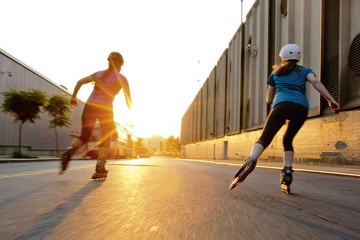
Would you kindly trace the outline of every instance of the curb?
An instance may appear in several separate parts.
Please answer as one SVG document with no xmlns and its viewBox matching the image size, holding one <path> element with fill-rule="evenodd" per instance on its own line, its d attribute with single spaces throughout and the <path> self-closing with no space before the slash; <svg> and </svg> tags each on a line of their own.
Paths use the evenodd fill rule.
<svg viewBox="0 0 360 240">
<path fill-rule="evenodd" d="M 326 171 L 318 170 L 313 170 L 307 169 L 293 168 L 294 172 L 302 172 L 320 174 L 337 176 L 346 177 L 360 178 L 360 174 L 347 173 L 341 172 Z M 256 168 L 267 169 L 276 170 L 280 170 L 283 168 L 279 167 L 274 167 L 264 166 L 258 165 L 260 166 L 256 166 Z"/>
<path fill-rule="evenodd" d="M 0 163 L 7 163 L 24 162 L 37 162 L 54 161 L 60 161 L 60 158 L 28 158 L 24 159 L 16 158 L 9 158 L 11 157 L 7 158 L 0 159 Z"/>
<path fill-rule="evenodd" d="M 360 178 L 360 174 L 354 173 L 349 173 L 337 171 L 328 171 L 311 169 L 311 166 L 309 166 L 309 169 L 297 168 L 293 168 L 294 171 L 298 172 L 302 172 L 318 174 L 322 174 L 336 176 L 347 177 Z M 209 160 L 205 160 L 185 159 L 181 159 L 179 160 L 187 161 L 192 162 L 190 161 L 197 162 L 202 162 L 216 164 L 220 165 L 237 166 L 241 166 L 243 162 L 222 162 Z M 281 170 L 282 168 L 283 167 L 278 167 L 261 165 L 261 161 L 256 167 L 256 168 L 274 170 Z"/>
</svg>

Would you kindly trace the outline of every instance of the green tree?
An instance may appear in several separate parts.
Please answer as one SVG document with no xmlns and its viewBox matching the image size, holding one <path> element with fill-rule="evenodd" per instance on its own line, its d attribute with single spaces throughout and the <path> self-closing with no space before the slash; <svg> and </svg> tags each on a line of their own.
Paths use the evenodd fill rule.
<svg viewBox="0 0 360 240">
<path fill-rule="evenodd" d="M 174 136 L 170 136 L 167 140 L 166 138 L 165 146 L 167 154 L 168 152 L 171 155 L 179 155 L 181 146 L 180 147 L 180 143 L 179 138 L 175 138 Z"/>
<path fill-rule="evenodd" d="M 34 123 L 36 119 L 40 119 L 39 113 L 41 112 L 41 107 L 44 106 L 47 100 L 46 94 L 42 91 L 37 89 L 32 89 L 28 91 L 19 90 L 13 89 L 8 90 L 10 91 L 3 92 L 4 100 L 2 104 L 2 111 L 6 113 L 10 113 L 15 118 L 14 122 L 20 122 L 19 131 L 19 138 L 18 147 L 19 145 L 18 155 L 22 157 L 21 151 L 22 125 L 26 122 Z"/>
<path fill-rule="evenodd" d="M 57 127 L 68 127 L 71 123 L 71 115 L 70 117 L 71 110 L 69 100 L 63 95 L 57 94 L 53 94 L 48 100 L 45 106 L 44 105 L 45 112 L 46 110 L 51 117 L 51 118 L 49 122 L 49 128 L 53 128 L 55 133 L 56 141 L 56 153 L 58 157 L 58 151 L 58 136 Z"/>
</svg>

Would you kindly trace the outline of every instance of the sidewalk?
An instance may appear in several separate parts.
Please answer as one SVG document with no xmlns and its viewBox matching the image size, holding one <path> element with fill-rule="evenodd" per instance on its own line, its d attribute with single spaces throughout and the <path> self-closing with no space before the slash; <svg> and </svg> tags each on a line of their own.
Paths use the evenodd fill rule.
<svg viewBox="0 0 360 240">
<path fill-rule="evenodd" d="M 21 162 L 30 162 L 47 161 L 59 161 L 60 159 L 60 158 L 53 156 L 40 156 L 32 158 L 12 158 L 9 156 L 0 156 L 0 163 L 4 163 Z"/>
<path fill-rule="evenodd" d="M 332 166 L 328 165 L 318 165 L 302 163 L 294 163 L 293 166 L 293 170 L 297 172 L 307 172 L 312 173 L 332 175 L 348 177 L 353 177 L 360 178 L 360 166 L 346 166 L 336 165 Z M 189 159 L 185 159 L 188 161 L 211 162 L 215 164 L 238 166 L 240 167 L 243 162 L 239 160 L 217 160 Z M 258 161 L 257 166 L 255 167 L 265 169 L 281 170 L 284 165 L 280 162 Z"/>
<path fill-rule="evenodd" d="M 293 170 L 299 172 L 309 172 L 322 174 L 335 175 L 341 176 L 356 177 L 360 178 L 360 166 L 342 166 L 338 165 L 334 166 L 319 165 L 305 164 L 304 164 L 297 163 L 293 164 Z M 259 162 L 258 165 L 259 168 L 267 168 L 274 167 L 278 169 L 282 169 L 283 165 L 282 163 L 275 162 L 271 163 L 267 162 Z"/>
<path fill-rule="evenodd" d="M 299 172 L 308 172 L 312 173 L 334 175 L 348 177 L 353 177 L 360 178 L 360 166 L 352 166 L 336 165 L 332 166 L 328 165 L 319 165 L 303 163 L 295 163 L 293 166 L 293 170 Z M 29 162 L 52 161 L 60 161 L 60 158 L 52 156 L 40 156 L 36 158 L 22 158 L 24 159 L 16 158 L 12 158 L 8 156 L 0 156 L 0 163 Z M 187 161 L 210 162 L 215 164 L 230 165 L 241 166 L 243 161 L 237 160 L 215 160 L 193 159 L 182 159 Z M 282 163 L 278 162 L 262 161 L 260 160 L 257 164 L 257 168 L 269 169 L 278 170 L 282 169 Z M 108 161 L 118 161 L 116 159 Z"/>
</svg>

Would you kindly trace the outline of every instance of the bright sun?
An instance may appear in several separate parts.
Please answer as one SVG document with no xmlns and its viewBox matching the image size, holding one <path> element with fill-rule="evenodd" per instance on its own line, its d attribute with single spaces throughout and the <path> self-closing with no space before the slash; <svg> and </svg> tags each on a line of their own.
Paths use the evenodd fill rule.
<svg viewBox="0 0 360 240">
<path fill-rule="evenodd" d="M 128 129 L 132 133 L 136 136 L 142 138 L 146 138 L 151 137 L 156 135 L 166 138 L 170 136 L 178 137 L 180 132 L 180 122 L 174 122 L 174 118 L 169 111 L 163 111 L 167 108 L 163 102 L 162 106 L 157 104 L 151 103 L 143 105 L 137 105 L 135 100 L 132 110 L 127 109 L 124 102 L 121 98 L 121 94 L 119 95 L 120 101 L 117 105 L 117 101 L 115 99 L 114 106 L 114 117 L 116 121 Z M 145 96 L 144 99 L 148 99 Z M 155 105 L 156 107 L 150 106 Z"/>
</svg>

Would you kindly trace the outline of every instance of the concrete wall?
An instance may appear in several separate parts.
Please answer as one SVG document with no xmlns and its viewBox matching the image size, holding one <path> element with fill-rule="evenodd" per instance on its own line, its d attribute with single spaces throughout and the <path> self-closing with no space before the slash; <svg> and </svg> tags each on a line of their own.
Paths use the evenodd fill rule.
<svg viewBox="0 0 360 240">
<path fill-rule="evenodd" d="M 360 124 L 358 124 L 360 117 L 360 110 L 343 112 L 338 115 L 320 118 L 309 118 L 306 122 L 295 138 L 294 142 L 295 158 L 297 162 L 303 162 L 326 163 L 343 163 L 360 165 Z M 256 131 L 247 132 L 215 139 L 210 141 L 203 141 L 185 145 L 183 149 L 184 157 L 198 159 L 215 159 L 219 160 L 234 159 L 242 159 L 249 154 L 253 145 L 261 134 L 261 130 L 254 130 Z M 260 157 L 264 160 L 272 160 L 281 161 L 283 152 L 282 139 L 285 129 L 285 125 L 277 134 L 268 148 Z M 228 148 L 224 150 L 224 144 Z M 224 156 L 224 152 L 227 152 L 227 156 Z"/>
</svg>

